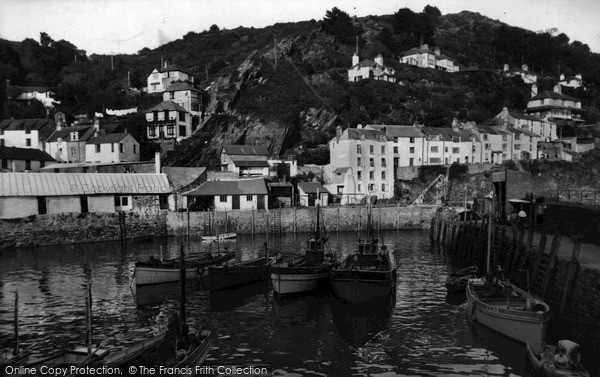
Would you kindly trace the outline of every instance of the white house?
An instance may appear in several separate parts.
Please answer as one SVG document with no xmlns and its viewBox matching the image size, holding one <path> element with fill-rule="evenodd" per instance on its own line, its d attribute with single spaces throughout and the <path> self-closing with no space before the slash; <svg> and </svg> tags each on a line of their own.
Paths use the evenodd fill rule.
<svg viewBox="0 0 600 377">
<path fill-rule="evenodd" d="M 299 204 L 303 206 L 315 206 L 317 203 L 321 206 L 329 206 L 329 191 L 319 182 L 300 182 L 297 184 L 298 188 Z"/>
<path fill-rule="evenodd" d="M 360 124 L 355 128 L 347 128 L 343 132 L 339 126 L 336 130 L 336 137 L 329 142 L 330 152 L 330 163 L 323 168 L 326 181 L 325 187 L 330 191 L 344 196 L 342 200 L 343 204 L 360 201 L 364 196 L 375 196 L 380 199 L 393 197 L 394 178 L 393 153 L 393 139 L 380 131 L 369 129 L 364 129 Z"/>
<path fill-rule="evenodd" d="M 45 143 L 47 139 L 56 129 L 56 125 L 53 120 L 43 119 L 23 119 L 15 120 L 11 119 L 0 121 L 0 146 L 10 146 L 26 148 L 33 148 L 43 150 L 45 149 Z"/>
<path fill-rule="evenodd" d="M 94 126 L 80 126 L 64 127 L 57 124 L 57 129 L 50 135 L 45 144 L 45 151 L 58 162 L 73 163 L 83 162 L 87 161 L 86 156 L 86 143 L 94 134 L 96 130 Z"/>
<path fill-rule="evenodd" d="M 189 197 L 195 197 L 195 201 L 204 199 L 209 201 L 214 205 L 214 209 L 218 211 L 245 210 L 259 210 L 268 208 L 268 191 L 264 178 L 255 178 L 251 179 L 244 179 L 221 181 L 208 181 L 203 183 L 197 188 L 188 192 L 183 194 Z"/>
<path fill-rule="evenodd" d="M 574 76 L 570 76 L 566 77 L 564 74 L 560 74 L 559 83 L 559 85 L 567 87 L 576 88 L 582 87 L 583 85 L 582 75 L 581 74 L 577 74 Z"/>
<path fill-rule="evenodd" d="M 85 145 L 86 153 L 86 162 L 106 163 L 129 162 L 135 162 L 140 160 L 140 148 L 139 144 L 131 134 L 125 132 L 121 133 L 114 133 L 97 135 L 91 138 Z"/>
<path fill-rule="evenodd" d="M 37 172 L 47 164 L 56 162 L 52 157 L 45 152 L 37 149 L 29 148 L 5 147 L 0 146 L 0 172 L 21 172 L 32 171 Z"/>
<path fill-rule="evenodd" d="M 187 111 L 193 115 L 201 115 L 201 91 L 188 82 L 175 81 L 166 88 L 163 93 L 163 101 L 172 101 L 181 106 Z"/>
<path fill-rule="evenodd" d="M 394 155 L 393 160 L 393 164 L 394 168 L 398 167 L 413 166 L 419 166 L 423 165 L 423 151 L 425 147 L 425 135 L 417 127 L 409 125 L 377 125 L 372 124 L 365 126 L 365 129 L 373 129 L 381 132 L 393 138 L 392 150 Z"/>
<path fill-rule="evenodd" d="M 423 165 L 446 165 L 456 163 L 471 163 L 476 162 L 472 147 L 473 142 L 468 131 L 459 131 L 448 128 L 421 127 L 421 131 L 425 136 L 425 143 L 423 151 Z"/>
<path fill-rule="evenodd" d="M 37 100 L 41 102 L 46 108 L 50 108 L 54 107 L 54 104 L 60 104 L 60 101 L 54 101 L 54 95 L 55 93 L 46 87 L 19 87 L 22 93 L 18 95 L 16 99 L 21 100 Z"/>
<path fill-rule="evenodd" d="M 442 70 L 440 71 L 456 72 L 460 70 L 459 66 L 455 64 L 453 60 L 446 56 L 441 54 L 440 48 L 430 48 L 426 43 L 420 47 L 414 48 L 404 52 L 400 58 L 400 63 L 412 65 L 422 68 L 428 68 Z"/>
<path fill-rule="evenodd" d="M 148 93 L 160 93 L 167 89 L 173 81 L 188 81 L 194 84 L 194 76 L 191 72 L 176 65 L 168 65 L 168 62 L 165 62 L 162 68 L 153 70 L 151 74 L 147 78 L 147 87 Z"/>
<path fill-rule="evenodd" d="M 495 118 L 502 121 L 501 125 L 505 127 L 510 126 L 529 131 L 541 137 L 543 141 L 552 141 L 557 139 L 557 128 L 555 124 L 539 117 L 540 116 L 524 114 L 513 111 L 509 111 L 507 107 L 504 107 L 503 109 Z"/>
<path fill-rule="evenodd" d="M 502 74 L 507 77 L 520 77 L 524 83 L 529 84 L 535 84 L 537 81 L 537 75 L 533 72 L 529 71 L 528 64 L 523 64 L 521 68 L 510 68 L 508 64 L 504 64 L 503 70 Z"/>
<path fill-rule="evenodd" d="M 526 110 L 528 114 L 537 116 L 547 121 L 554 122 L 565 120 L 572 121 L 576 123 L 582 123 L 583 121 L 581 114 L 583 111 L 581 107 L 581 100 L 574 97 L 562 94 L 561 85 L 554 85 L 554 91 L 543 91 L 537 94 L 537 86 L 532 85 L 532 97 L 528 101 Z"/>
<path fill-rule="evenodd" d="M 192 115 L 186 109 L 172 101 L 164 101 L 153 107 L 145 111 L 147 124 L 147 137 L 151 140 L 166 140 L 173 139 L 178 141 L 189 137 L 194 130 Z"/>
<path fill-rule="evenodd" d="M 228 171 L 236 173 L 240 176 L 269 176 L 270 166 L 268 160 L 268 150 L 266 146 L 243 145 L 224 145 L 221 150 L 220 158 L 222 171 Z"/>
<path fill-rule="evenodd" d="M 394 68 L 384 66 L 382 54 L 378 54 L 374 60 L 366 59 L 361 61 L 357 52 L 355 52 L 352 58 L 352 66 L 348 70 L 348 81 L 353 82 L 359 81 L 365 79 L 383 80 L 388 82 L 395 83 L 396 81 Z"/>
</svg>

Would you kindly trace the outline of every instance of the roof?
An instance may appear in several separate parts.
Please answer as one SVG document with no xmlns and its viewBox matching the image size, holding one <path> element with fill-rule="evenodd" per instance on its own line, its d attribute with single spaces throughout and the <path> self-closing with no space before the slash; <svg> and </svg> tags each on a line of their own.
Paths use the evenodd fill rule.
<svg viewBox="0 0 600 377">
<path fill-rule="evenodd" d="M 197 188 L 186 193 L 183 195 L 194 196 L 206 196 L 229 195 L 250 195 L 261 194 L 265 195 L 268 194 L 267 187 L 264 178 L 256 178 L 254 179 L 231 180 L 225 181 L 209 181 L 205 182 Z"/>
<path fill-rule="evenodd" d="M 223 148 L 228 155 L 251 155 L 268 156 L 268 148 L 265 146 L 259 145 L 261 146 L 253 145 L 224 145 Z"/>
<path fill-rule="evenodd" d="M 188 112 L 183 107 L 174 102 L 170 100 L 168 100 L 160 103 L 153 107 L 146 110 L 145 111 L 146 113 L 156 111 L 162 111 L 166 110 L 173 111 L 179 111 Z"/>
<path fill-rule="evenodd" d="M 343 133 L 340 139 L 345 140 L 343 139 L 354 140 L 361 140 L 364 136 L 364 139 L 369 140 L 382 140 L 392 141 L 390 137 L 383 133 L 379 131 L 371 129 L 347 128 Z"/>
<path fill-rule="evenodd" d="M 167 175 L 168 180 L 170 183 L 172 188 L 176 190 L 183 188 L 190 185 L 197 181 L 200 176 L 206 171 L 206 167 L 163 167 L 162 169 L 163 173 Z"/>
<path fill-rule="evenodd" d="M 481 134 L 482 133 L 494 135 L 503 135 L 510 134 L 510 132 L 504 130 L 498 127 L 493 126 L 489 125 L 482 125 L 477 127 L 477 128 Z"/>
<path fill-rule="evenodd" d="M 568 100 L 577 102 L 581 102 L 581 100 L 574 97 L 552 91 L 551 91 L 546 90 L 539 93 L 535 96 L 529 99 L 528 102 L 535 100 L 548 98 L 557 99 Z"/>
<path fill-rule="evenodd" d="M 10 147 L 0 146 L 0 159 L 7 160 L 15 160 L 48 161 L 55 161 L 50 155 L 45 152 L 38 149 L 30 148 L 26 148 Z"/>
<path fill-rule="evenodd" d="M 175 81 L 164 90 L 166 92 L 170 92 L 188 90 L 199 92 L 200 92 L 200 90 L 196 88 L 191 84 L 189 82 Z"/>
<path fill-rule="evenodd" d="M 511 127 L 507 127 L 507 131 L 508 130 L 514 133 L 519 133 L 524 134 L 531 137 L 541 137 L 541 136 L 527 130 L 520 128 Z"/>
<path fill-rule="evenodd" d="M 110 144 L 117 143 L 124 139 L 128 134 L 128 133 L 123 132 L 121 133 L 117 133 L 101 134 L 87 142 L 87 144 Z"/>
<path fill-rule="evenodd" d="M 95 173 L 1 173 L 0 178 L 0 196 L 6 197 L 43 196 L 105 195 L 116 194 L 162 194 L 172 192 L 165 174 Z"/>
<path fill-rule="evenodd" d="M 298 185 L 298 189 L 301 190 L 306 193 L 316 193 L 318 192 L 319 194 L 324 193 L 329 193 L 329 191 L 319 182 L 300 182 L 296 185 Z"/>
<path fill-rule="evenodd" d="M 517 119 L 522 119 L 541 122 L 546 122 L 546 121 L 539 117 L 534 115 L 530 115 L 521 113 L 518 113 L 513 111 L 509 111 L 509 115 Z"/>
<path fill-rule="evenodd" d="M 274 182 L 270 183 L 267 183 L 267 186 L 270 187 L 293 187 L 293 185 L 291 183 L 287 182 Z"/>
<path fill-rule="evenodd" d="M 333 172 L 335 174 L 342 174 L 347 172 L 350 168 L 348 167 L 338 167 L 340 168 L 336 168 Z"/>
<path fill-rule="evenodd" d="M 24 119 L 14 120 L 4 120 L 0 121 L 0 130 L 7 131 L 25 131 L 26 129 L 39 131 L 38 132 L 42 139 L 46 139 L 54 131 L 56 126 L 53 120 L 43 119 Z"/>
<path fill-rule="evenodd" d="M 48 87 L 27 86 L 26 86 L 19 86 L 18 88 L 24 92 L 24 93 L 35 92 L 41 93 L 52 92 Z"/>
<path fill-rule="evenodd" d="M 235 180 L 239 179 L 239 173 L 227 171 L 207 171 L 207 181 L 214 181 L 227 180 L 225 181 L 231 180 Z"/>
<path fill-rule="evenodd" d="M 427 47 L 416 47 L 402 53 L 401 55 L 403 56 L 407 56 L 426 53 L 433 53 L 434 52 Z"/>
<path fill-rule="evenodd" d="M 158 70 L 159 72 L 178 71 L 186 73 L 193 76 L 195 75 L 189 70 L 181 68 L 177 65 L 176 64 L 172 64 L 165 68 L 161 68 Z"/>
<path fill-rule="evenodd" d="M 60 137 L 65 141 L 73 141 L 71 138 L 71 132 L 77 132 L 78 136 L 78 140 L 82 141 L 86 141 L 93 136 L 94 132 L 94 126 L 75 126 L 71 127 L 63 127 L 59 130 L 55 130 L 48 138 L 47 142 L 56 142 Z"/>
<path fill-rule="evenodd" d="M 269 167 L 268 161 L 264 160 L 234 160 L 233 162 L 235 166 L 240 167 Z"/>
<path fill-rule="evenodd" d="M 425 135 L 429 135 L 431 136 L 436 135 L 441 137 L 445 141 L 450 141 L 450 142 L 454 141 L 454 138 L 457 137 L 461 139 L 460 142 L 466 141 L 470 141 L 468 133 L 460 133 L 450 128 L 426 127 L 422 127 L 422 131 Z"/>
<path fill-rule="evenodd" d="M 382 132 L 389 136 L 401 138 L 399 137 L 422 137 L 424 136 L 418 128 L 408 125 L 368 125 L 366 126 Z"/>
</svg>

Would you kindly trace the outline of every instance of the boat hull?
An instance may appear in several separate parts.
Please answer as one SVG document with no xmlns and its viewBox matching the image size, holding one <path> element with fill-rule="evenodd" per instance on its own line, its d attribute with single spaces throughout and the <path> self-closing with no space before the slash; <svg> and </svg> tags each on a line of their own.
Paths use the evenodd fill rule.
<svg viewBox="0 0 600 377">
<path fill-rule="evenodd" d="M 344 274 L 334 273 L 331 280 L 332 289 L 335 295 L 342 300 L 352 304 L 359 304 L 368 302 L 388 296 L 392 295 L 395 287 L 395 280 L 393 272 L 388 273 L 384 279 L 375 279 L 361 278 L 359 274 L 352 276 L 350 272 Z"/>
<path fill-rule="evenodd" d="M 529 365 L 534 372 L 539 375 L 557 377 L 589 377 L 589 373 L 585 370 L 578 371 L 576 370 L 563 369 L 557 368 L 552 365 L 546 365 L 542 364 L 539 356 L 543 350 L 544 344 L 533 344 L 527 343 L 526 348 L 528 353 L 528 357 Z"/>
<path fill-rule="evenodd" d="M 297 268 L 291 267 L 272 267 L 271 272 L 271 279 L 275 292 L 280 295 L 294 294 L 312 291 L 317 289 L 322 285 L 328 282 L 333 265 L 324 265 L 326 266 L 304 267 Z"/>
<path fill-rule="evenodd" d="M 202 241 L 220 241 L 229 239 L 233 239 L 237 237 L 237 233 L 226 233 L 218 235 L 201 236 Z"/>
<path fill-rule="evenodd" d="M 180 281 L 180 268 L 176 266 L 174 267 L 160 267 L 140 266 L 136 266 L 135 273 L 135 281 L 137 286 L 144 285 L 167 283 Z M 186 268 L 186 279 L 197 279 L 204 270 L 199 271 L 199 267 L 195 266 Z"/>
<path fill-rule="evenodd" d="M 520 308 L 507 308 L 506 305 L 499 305 L 487 303 L 480 299 L 473 284 L 469 283 L 466 290 L 467 300 L 467 314 L 471 316 L 474 320 L 487 327 L 495 331 L 508 337 L 524 343 L 543 343 L 548 323 L 551 316 L 549 310 L 542 312 L 526 311 Z"/>
<path fill-rule="evenodd" d="M 266 280 L 269 276 L 268 271 L 268 266 L 253 266 L 249 267 L 239 266 L 228 266 L 226 267 L 209 267 L 208 271 L 209 281 L 209 289 L 213 290 L 217 290 L 231 287 L 235 287 L 243 285 Z"/>
</svg>

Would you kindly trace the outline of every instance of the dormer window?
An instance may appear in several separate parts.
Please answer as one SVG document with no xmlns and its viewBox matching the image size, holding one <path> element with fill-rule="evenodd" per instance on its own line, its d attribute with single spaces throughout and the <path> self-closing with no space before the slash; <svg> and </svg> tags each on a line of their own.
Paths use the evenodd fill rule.
<svg viewBox="0 0 600 377">
<path fill-rule="evenodd" d="M 77 141 L 78 139 L 78 133 L 76 132 L 72 132 L 70 133 L 71 137 L 71 141 Z"/>
</svg>

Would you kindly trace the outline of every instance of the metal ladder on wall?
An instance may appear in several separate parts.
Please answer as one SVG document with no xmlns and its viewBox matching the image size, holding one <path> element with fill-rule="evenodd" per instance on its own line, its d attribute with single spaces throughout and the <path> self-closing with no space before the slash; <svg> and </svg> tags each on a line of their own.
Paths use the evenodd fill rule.
<svg viewBox="0 0 600 377">
<path fill-rule="evenodd" d="M 536 260 L 533 271 L 530 288 L 531 293 L 537 297 L 544 298 L 545 293 L 548 282 L 555 264 L 557 251 L 560 244 L 560 235 L 553 237 L 551 248 L 549 254 L 545 254 L 543 249 L 538 250 L 538 254 Z"/>
<path fill-rule="evenodd" d="M 279 210 L 273 211 L 273 232 L 276 233 L 281 233 L 282 229 L 281 224 L 281 204 L 278 209 Z"/>
</svg>

